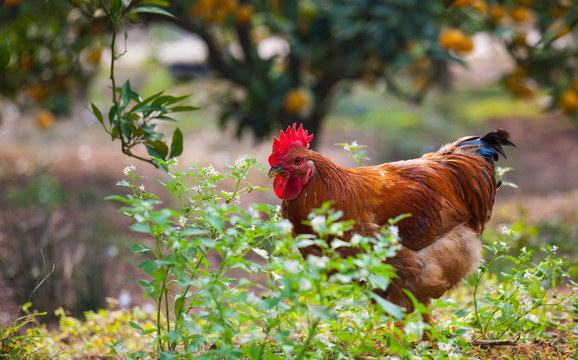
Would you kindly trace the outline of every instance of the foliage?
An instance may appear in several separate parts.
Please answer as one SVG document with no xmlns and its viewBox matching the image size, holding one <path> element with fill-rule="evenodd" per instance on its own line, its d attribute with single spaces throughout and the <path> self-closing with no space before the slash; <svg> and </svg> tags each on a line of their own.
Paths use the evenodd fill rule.
<svg viewBox="0 0 578 360">
<path fill-rule="evenodd" d="M 147 339 L 139 337 L 138 332 L 126 325 L 129 323 L 138 324 L 139 327 L 147 329 L 154 328 L 154 317 L 137 307 L 128 310 L 124 309 L 116 309 L 116 302 L 109 298 L 109 309 L 85 312 L 82 320 L 70 316 L 64 309 L 60 308 L 55 311 L 59 325 L 57 329 L 49 329 L 43 324 L 27 330 L 26 334 L 29 339 L 27 350 L 31 352 L 31 359 L 42 359 L 55 357 L 62 360 L 71 359 L 86 358 L 90 356 L 99 357 L 103 354 L 112 353 L 122 355 L 141 351 L 141 358 L 146 358 L 147 348 Z"/>
<path fill-rule="evenodd" d="M 578 21 L 578 10 L 572 1 L 539 1 L 527 0 L 505 1 L 459 0 L 453 2 L 448 10 L 449 14 L 443 26 L 459 28 L 468 34 L 485 32 L 500 40 L 517 66 L 502 78 L 503 87 L 517 97 L 532 98 L 540 88 L 547 90 L 551 98 L 548 109 L 561 108 L 577 122 L 578 119 L 578 94 L 576 59 L 578 55 L 576 32 Z"/>
<path fill-rule="evenodd" d="M 159 204 L 157 197 L 147 192 L 137 182 L 141 179 L 130 166 L 125 170 L 128 180 L 121 181 L 118 185 L 131 187 L 132 195 L 110 197 L 128 204 L 121 210 L 135 220 L 132 230 L 153 235 L 156 245 L 135 244 L 132 249 L 152 256 L 152 260 L 146 260 L 138 266 L 152 279 L 140 282 L 146 292 L 157 304 L 157 328 L 147 330 L 131 325 L 152 339 L 161 353 L 179 351 L 182 356 L 209 358 L 219 355 L 229 358 L 278 356 L 300 359 L 314 347 L 322 357 L 337 351 L 360 353 L 371 348 L 378 338 L 361 333 L 392 317 L 403 318 L 400 309 L 373 294 L 370 288 L 387 286 L 392 270 L 380 260 L 394 253 L 398 237 L 385 233 L 377 239 L 358 237 L 353 245 L 367 250 L 372 246 L 375 251 L 339 261 L 335 249 L 343 243 L 336 240 L 328 248 L 326 237 L 346 231 L 350 224 L 338 222 L 340 213 L 328 213 L 327 207 L 311 215 L 311 224 L 319 232 L 319 238 L 301 237 L 294 240 L 290 235 L 292 225 L 279 217 L 278 211 L 271 206 L 253 204 L 246 211 L 233 204 L 240 202 L 240 194 L 258 189 L 250 185 L 240 186 L 250 167 L 257 166 L 264 172 L 264 168 L 252 158 L 246 157 L 238 160 L 229 173 L 220 174 L 211 167 L 185 172 L 177 172 L 178 162 L 173 159 L 168 162 L 170 181 L 164 185 L 175 194 L 181 207 L 178 211 L 166 208 L 157 211 L 154 206 Z M 293 247 L 295 241 L 299 247 L 315 244 L 325 249 L 327 255 L 319 258 L 310 257 L 305 264 Z M 360 347 L 339 350 L 339 339 L 362 340 Z M 233 181 L 233 192 L 219 191 L 216 182 L 227 178 Z M 386 312 L 366 311 L 366 305 L 373 298 Z M 338 339 L 329 340 L 329 333 L 340 334 Z M 185 183 L 187 179 L 197 184 L 193 187 Z M 286 338 L 290 334 L 300 334 L 294 339 Z M 361 278 L 367 279 L 362 285 L 355 280 Z M 209 258 L 219 258 L 215 263 L 209 262 Z"/>
<path fill-rule="evenodd" d="M 21 307 L 20 306 L 19 313 L 23 311 L 24 315 L 18 317 L 11 326 L 5 328 L 0 325 L 0 360 L 21 359 L 30 359 L 35 352 L 33 345 L 35 344 L 36 338 L 34 334 L 36 323 L 36 317 L 44 315 L 47 313 L 34 313 L 30 312 L 31 303 L 27 303 Z M 25 336 L 20 332 L 28 326 L 32 326 L 31 327 Z"/>
<path fill-rule="evenodd" d="M 351 223 L 338 221 L 341 214 L 329 211 L 328 205 L 311 213 L 309 220 L 317 235 L 292 238 L 290 223 L 282 219 L 272 206 L 251 203 L 246 211 L 238 206 L 242 194 L 257 189 L 243 182 L 250 168 L 256 166 L 264 173 L 264 168 L 251 157 L 243 157 L 230 167 L 230 173 L 219 173 L 211 167 L 181 172 L 176 158 L 166 163 L 169 181 L 162 184 L 177 197 L 178 209 L 160 208 L 160 199 L 143 188 L 133 166 L 125 168 L 126 180 L 121 180 L 118 185 L 130 188 L 129 195 L 109 197 L 126 204 L 121 210 L 136 221 L 131 230 L 151 235 L 153 246 L 143 243 L 132 245 L 133 251 L 150 255 L 139 266 L 150 278 L 140 283 L 147 295 L 157 303 L 156 325 L 146 329 L 132 322 L 130 326 L 149 338 L 159 356 L 170 358 L 247 358 L 251 359 L 286 358 L 355 358 L 361 356 L 380 356 L 386 352 L 409 358 L 437 354 L 443 358 L 459 358 L 472 350 L 467 338 L 532 338 L 551 325 L 558 326 L 543 309 L 553 308 L 564 321 L 577 315 L 578 305 L 573 294 L 563 295 L 551 293 L 552 289 L 568 276 L 562 269 L 562 260 L 554 257 L 552 247 L 547 249 L 549 257 L 534 265 L 531 250 L 518 258 L 510 256 L 504 241 L 485 247 L 494 254 L 492 259 L 467 281 L 473 290 L 472 304 L 451 313 L 451 320 L 430 329 L 413 315 L 406 315 L 396 306 L 375 295 L 370 289 L 387 287 L 393 272 L 381 259 L 393 255 L 399 246 L 395 221 L 375 239 L 355 236 L 351 244 L 327 238 L 346 232 Z M 505 282 L 495 283 L 487 271 L 498 259 L 511 261 L 517 266 L 503 275 Z M 310 256 L 303 261 L 296 249 L 314 244 L 323 249 L 323 256 Z M 438 341 L 438 349 L 411 343 L 425 331 Z M 335 250 L 342 246 L 354 246 L 365 250 L 356 256 L 342 259 Z M 405 324 L 404 330 L 389 325 L 393 321 Z M 504 234 L 510 238 L 516 235 L 509 231 Z M 226 179 L 233 184 L 222 184 Z"/>
<path fill-rule="evenodd" d="M 322 122 L 331 107 L 334 95 L 354 80 L 372 84 L 382 79 L 391 93 L 416 102 L 421 101 L 428 89 L 436 85 L 447 88 L 451 77 L 447 69 L 448 62 L 459 62 L 477 46 L 472 36 L 483 32 L 500 41 L 518 66 L 503 78 L 503 86 L 516 96 L 527 98 L 535 95 L 540 86 L 551 94 L 549 109 L 560 108 L 573 117 L 578 116 L 578 86 L 575 82 L 577 9 L 568 0 L 552 1 L 509 0 L 407 1 L 327 1 L 187 0 L 160 1 L 144 0 L 122 1 L 54 1 L 49 5 L 43 0 L 31 0 L 25 2 L 15 1 L 5 5 L 0 15 L 0 36 L 8 38 L 13 48 L 14 57 L 6 70 L 1 71 L 4 94 L 27 93 L 29 98 L 53 108 L 61 93 L 73 93 L 75 88 L 84 83 L 101 59 L 104 40 L 91 41 L 95 36 L 112 34 L 113 43 L 118 26 L 123 26 L 125 20 L 135 24 L 154 22 L 168 23 L 199 36 L 207 45 L 209 66 L 237 87 L 223 97 L 221 123 L 235 122 L 239 134 L 247 128 L 260 138 L 268 134 L 278 124 L 286 126 L 296 121 L 304 122 L 313 133 L 319 134 Z M 274 41 L 282 49 L 269 54 L 263 49 Z"/>
<path fill-rule="evenodd" d="M 175 121 L 166 114 L 178 112 L 197 110 L 192 106 L 174 106 L 189 96 L 174 97 L 167 95 L 162 91 L 143 100 L 132 88 L 128 79 L 119 89 L 116 85 L 115 66 L 116 61 L 121 55 L 116 54 L 117 27 L 121 27 L 124 31 L 126 41 L 126 29 L 123 21 L 125 17 L 139 13 L 151 13 L 172 16 L 161 9 L 153 6 L 129 7 L 130 2 L 118 1 L 112 1 L 108 7 L 103 0 L 101 4 L 112 26 L 112 38 L 110 48 L 112 54 L 111 58 L 110 77 L 113 89 L 112 100 L 113 104 L 108 113 L 108 124 L 105 124 L 102 113 L 95 104 L 91 102 L 91 108 L 96 118 L 113 140 L 120 139 L 122 152 L 133 157 L 159 166 L 159 162 L 154 160 L 154 158 L 166 160 L 180 155 L 183 150 L 183 136 L 181 131 L 178 127 L 174 130 L 170 147 L 163 140 L 164 134 L 156 132 L 157 120 Z M 134 153 L 132 149 L 141 144 L 145 146 L 151 159 L 145 158 Z M 129 109 L 131 101 L 137 102 Z"/>
</svg>

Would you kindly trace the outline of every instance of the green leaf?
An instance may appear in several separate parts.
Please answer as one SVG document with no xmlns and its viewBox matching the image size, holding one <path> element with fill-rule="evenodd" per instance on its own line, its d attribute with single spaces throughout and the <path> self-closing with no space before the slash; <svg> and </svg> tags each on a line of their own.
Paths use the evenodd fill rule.
<svg viewBox="0 0 578 360">
<path fill-rule="evenodd" d="M 147 252 L 152 250 L 151 248 L 147 246 L 142 244 L 137 243 L 130 246 L 130 249 L 134 252 L 140 253 L 141 252 Z"/>
<path fill-rule="evenodd" d="M 165 156 L 155 148 L 148 145 L 145 145 L 145 146 L 150 157 L 158 159 L 165 160 Z"/>
<path fill-rule="evenodd" d="M 158 262 L 147 260 L 140 262 L 140 264 L 136 267 L 142 269 L 145 273 L 149 275 L 153 275 L 155 271 L 158 267 L 159 266 Z"/>
<path fill-rule="evenodd" d="M 121 107 L 123 109 L 127 107 L 130 101 L 132 91 L 130 85 L 130 80 L 126 80 L 121 89 L 121 94 L 123 103 Z"/>
<path fill-rule="evenodd" d="M 183 135 L 180 129 L 177 127 L 174 132 L 173 135 L 171 144 L 170 151 L 168 158 L 171 159 L 169 158 L 177 157 L 182 154 L 183 150 Z"/>
<path fill-rule="evenodd" d="M 464 308 L 455 312 L 455 314 L 457 317 L 461 317 L 465 316 L 470 313 L 470 309 L 466 308 Z"/>
<path fill-rule="evenodd" d="M 11 50 L 10 45 L 7 39 L 5 39 L 0 46 L 0 70 L 4 69 L 9 63 L 11 58 Z"/>
<path fill-rule="evenodd" d="M 177 359 L 175 355 L 165 352 L 162 351 L 158 351 L 159 359 L 162 360 L 175 360 Z"/>
<path fill-rule="evenodd" d="M 169 149 L 167 145 L 163 141 L 159 140 L 157 140 L 150 142 L 146 142 L 146 145 L 151 147 L 155 149 L 161 154 L 163 159 L 165 159 L 169 152 Z"/>
<path fill-rule="evenodd" d="M 185 106 L 177 106 L 170 108 L 171 112 L 179 112 L 192 111 L 200 109 L 200 107 L 193 106 L 187 105 L 183 105 Z"/>
<path fill-rule="evenodd" d="M 130 226 L 131 231 L 146 233 L 151 233 L 151 229 L 149 225 L 144 224 L 140 223 L 136 223 Z"/>
<path fill-rule="evenodd" d="M 118 195 L 113 195 L 105 197 L 105 200 L 113 200 L 120 201 L 125 203 L 129 203 L 130 201 L 126 198 L 122 196 Z"/>
<path fill-rule="evenodd" d="M 144 333 L 144 329 L 139 325 L 133 321 L 129 321 L 129 326 L 135 330 L 136 330 L 142 333 L 143 331 Z"/>
<path fill-rule="evenodd" d="M 116 186 L 121 186 L 130 187 L 131 185 L 127 180 L 123 179 L 119 181 L 116 184 Z"/>
<path fill-rule="evenodd" d="M 100 123 L 103 124 L 103 116 L 101 112 L 96 105 L 92 102 L 91 101 L 91 105 L 92 111 L 95 116 Z"/>
<path fill-rule="evenodd" d="M 560 33 L 567 27 L 572 29 L 578 22 L 578 10 L 576 8 L 565 16 L 557 21 L 553 22 L 553 24 L 545 31 L 543 36 L 537 44 L 546 47 L 550 46 L 551 43 L 558 38 Z"/>
<path fill-rule="evenodd" d="M 372 292 L 370 294 L 371 298 L 377 302 L 382 308 L 384 312 L 390 315 L 399 320 L 403 319 L 404 316 L 402 311 L 400 307 L 384 299 L 380 296 Z"/>
<path fill-rule="evenodd" d="M 130 15 L 138 13 L 149 13 L 163 15 L 174 18 L 176 18 L 176 17 L 166 10 L 153 6 L 142 6 L 135 8 L 126 15 Z"/>
</svg>

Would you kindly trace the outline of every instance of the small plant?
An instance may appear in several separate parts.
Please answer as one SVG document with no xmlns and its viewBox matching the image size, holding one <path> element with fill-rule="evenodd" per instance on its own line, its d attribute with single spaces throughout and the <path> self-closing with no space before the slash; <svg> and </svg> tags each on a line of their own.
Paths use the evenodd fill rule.
<svg viewBox="0 0 578 360">
<path fill-rule="evenodd" d="M 125 19 L 140 13 L 149 13 L 172 17 L 166 10 L 156 6 L 148 6 L 146 2 L 138 5 L 138 2 L 110 0 L 108 4 L 105 0 L 99 0 L 100 5 L 111 25 L 112 30 L 110 48 L 111 52 L 110 77 L 112 88 L 112 105 L 108 112 L 108 122 L 106 122 L 101 111 L 95 104 L 91 102 L 91 110 L 107 134 L 111 136 L 111 140 L 119 140 L 121 144 L 121 151 L 125 154 L 137 159 L 153 164 L 158 167 L 162 164 L 154 159 L 166 160 L 181 155 L 183 148 L 183 136 L 181 131 L 178 127 L 174 130 L 170 147 L 164 139 L 164 134 L 156 131 L 157 121 L 175 121 L 168 114 L 197 110 L 197 107 L 185 105 L 175 105 L 189 97 L 187 96 L 176 97 L 164 94 L 164 90 L 144 99 L 131 88 L 130 81 L 126 80 L 121 87 L 117 87 L 115 68 L 115 63 L 125 53 L 117 54 L 117 38 L 119 27 L 123 29 L 125 42 L 127 38 L 127 31 L 124 24 Z M 134 153 L 133 148 L 139 145 L 144 145 L 150 157 L 146 158 Z M 163 2 L 152 2 L 167 5 Z"/>
<path fill-rule="evenodd" d="M 239 207 L 242 194 L 260 189 L 244 182 L 249 169 L 256 166 L 262 173 L 266 170 L 251 157 L 244 157 L 228 168 L 231 172 L 219 173 L 212 166 L 180 172 L 178 160 L 158 161 L 169 170 L 169 181 L 162 184 L 178 199 L 179 209 L 158 208 L 161 203 L 158 197 L 148 192 L 138 182 L 143 178 L 136 174 L 134 165 L 123 170 L 127 178 L 117 183 L 130 189 L 129 195 L 108 197 L 126 203 L 121 211 L 136 220 L 131 230 L 151 235 L 154 240 L 153 246 L 141 243 L 131 246 L 134 251 L 150 256 L 138 266 L 149 276 L 149 280 L 139 282 L 147 294 L 157 305 L 156 327 L 145 329 L 133 323 L 129 325 L 154 342 L 156 351 L 162 356 L 179 353 L 183 358 L 239 358 L 262 359 L 279 357 L 290 359 L 319 358 L 341 355 L 349 358 L 368 353 L 380 354 L 385 344 L 393 344 L 395 351 L 406 352 L 401 342 L 390 335 L 391 321 L 405 322 L 408 338 L 420 337 L 425 326 L 404 315 L 403 310 L 376 295 L 372 289 L 386 289 L 394 275 L 393 269 L 381 260 L 393 256 L 400 246 L 395 221 L 374 238 L 354 236 L 351 242 L 328 239 L 343 235 L 353 224 L 349 221 L 340 221 L 342 213 L 331 211 L 328 204 L 310 214 L 309 221 L 317 236 L 291 237 L 292 224 L 280 217 L 278 208 L 269 205 L 249 204 L 247 211 Z M 297 250 L 309 246 L 318 246 L 321 253 L 303 260 Z M 343 247 L 358 249 L 355 256 L 343 258 L 339 255 Z M 230 179 L 232 191 L 222 191 L 220 182 Z"/>
<path fill-rule="evenodd" d="M 508 242 L 513 242 L 516 238 L 517 234 L 504 226 L 503 233 L 505 239 L 483 246 L 493 255 L 487 263 L 483 263 L 469 280 L 468 284 L 473 287 L 473 308 L 460 309 L 456 314 L 462 316 L 468 315 L 465 320 L 477 331 L 475 337 L 479 339 L 502 339 L 507 336 L 517 338 L 538 335 L 545 330 L 544 326 L 557 326 L 551 319 L 547 318 L 548 314 L 544 309 L 550 309 L 560 312 L 572 313 L 576 312 L 575 287 L 569 295 L 560 296 L 556 293 L 555 286 L 562 286 L 569 282 L 575 285 L 563 268 L 563 260 L 555 256 L 557 247 L 548 245 L 541 248 L 541 252 L 545 253 L 545 258 L 537 263 L 532 263 L 535 259 L 534 250 L 522 248 L 517 258 L 511 255 Z M 499 261 L 510 263 L 510 270 L 502 271 L 499 281 L 491 277 L 487 283 L 483 283 L 482 279 L 489 274 L 490 268 Z M 481 292 L 482 286 L 490 288 Z M 575 310 L 568 310 L 568 305 L 572 306 Z"/>
<path fill-rule="evenodd" d="M 353 141 L 351 144 L 347 143 L 338 143 L 334 145 L 342 146 L 345 148 L 343 149 L 352 153 L 352 156 L 360 166 L 363 166 L 363 160 L 369 160 L 369 158 L 365 156 L 366 151 L 362 150 L 368 146 L 364 145 L 360 145 L 357 141 Z"/>
<path fill-rule="evenodd" d="M 34 313 L 30 311 L 31 303 L 27 303 L 20 307 L 19 311 L 25 314 L 17 318 L 11 326 L 4 328 L 0 325 L 0 360 L 21 359 L 31 359 L 35 351 L 32 346 L 35 342 L 37 336 L 35 328 L 37 325 L 36 318 L 39 316 L 46 315 L 46 313 Z"/>
</svg>

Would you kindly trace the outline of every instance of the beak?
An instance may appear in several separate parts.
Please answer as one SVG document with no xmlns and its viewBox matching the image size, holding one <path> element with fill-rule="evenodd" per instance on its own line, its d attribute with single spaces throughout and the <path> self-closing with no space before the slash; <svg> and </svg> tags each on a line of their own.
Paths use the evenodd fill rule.
<svg viewBox="0 0 578 360">
<path fill-rule="evenodd" d="M 283 169 L 279 167 L 273 167 L 269 170 L 268 175 L 269 176 L 267 177 L 272 178 L 278 175 L 284 174 L 286 171 Z"/>
</svg>

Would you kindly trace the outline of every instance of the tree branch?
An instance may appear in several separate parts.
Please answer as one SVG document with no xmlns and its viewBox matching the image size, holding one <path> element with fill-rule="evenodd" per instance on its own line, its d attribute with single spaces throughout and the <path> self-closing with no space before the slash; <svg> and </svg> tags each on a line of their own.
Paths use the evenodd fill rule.
<svg viewBox="0 0 578 360">
<path fill-rule="evenodd" d="M 518 344 L 517 341 L 513 340 L 477 340 L 470 342 L 471 345 L 478 346 L 515 346 Z"/>
</svg>

